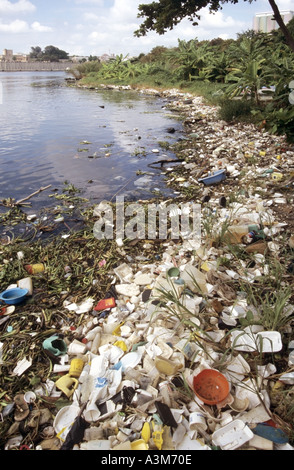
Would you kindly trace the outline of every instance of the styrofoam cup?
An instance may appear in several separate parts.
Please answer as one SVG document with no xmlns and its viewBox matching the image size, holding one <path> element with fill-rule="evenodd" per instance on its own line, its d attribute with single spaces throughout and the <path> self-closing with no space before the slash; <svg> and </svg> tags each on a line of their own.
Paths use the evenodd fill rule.
<svg viewBox="0 0 294 470">
<path fill-rule="evenodd" d="M 207 428 L 207 424 L 204 415 L 200 412 L 194 412 L 189 415 L 189 424 L 190 430 L 196 430 L 200 428 L 204 430 L 204 432 Z"/>
</svg>

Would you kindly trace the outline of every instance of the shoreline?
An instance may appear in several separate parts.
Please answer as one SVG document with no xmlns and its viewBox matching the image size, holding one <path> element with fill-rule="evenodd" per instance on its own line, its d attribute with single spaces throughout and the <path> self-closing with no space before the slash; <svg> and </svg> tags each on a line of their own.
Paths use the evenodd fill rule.
<svg viewBox="0 0 294 470">
<path fill-rule="evenodd" d="M 280 322 L 274 323 L 269 311 L 272 300 L 292 306 L 292 294 L 287 291 L 293 279 L 293 271 L 288 269 L 294 257 L 291 237 L 294 221 L 292 216 L 293 198 L 292 165 L 293 150 L 284 139 L 259 131 L 251 124 L 231 125 L 216 119 L 216 109 L 204 104 L 202 98 L 172 90 L 164 92 L 172 109 L 181 114 L 186 136 L 174 146 L 175 155 L 182 161 L 175 167 L 162 166 L 167 183 L 175 192 L 173 203 L 197 203 L 201 205 L 202 227 L 201 245 L 196 247 L 188 240 L 171 238 L 171 231 L 164 240 L 146 238 L 99 240 L 93 236 L 94 215 L 93 207 L 81 208 L 83 218 L 81 230 L 62 232 L 44 245 L 37 240 L 35 244 L 9 243 L 1 247 L 2 260 L 0 270 L 2 284 L 11 284 L 26 276 L 25 264 L 43 263 L 45 270 L 32 276 L 33 295 L 12 313 L 0 317 L 2 352 L 0 391 L 5 391 L 1 401 L 11 405 L 17 395 L 31 390 L 38 397 L 30 412 L 37 409 L 50 410 L 51 416 L 46 423 L 51 429 L 52 437 L 36 436 L 27 423 L 28 433 L 16 444 L 9 441 L 11 428 L 18 429 L 12 409 L 6 416 L 0 436 L 1 447 L 29 444 L 33 448 L 59 450 L 65 442 L 57 437 L 56 413 L 65 406 L 81 406 L 87 402 L 82 382 L 78 385 L 79 392 L 67 398 L 56 386 L 57 380 L 67 374 L 72 358 L 81 356 L 84 362 L 84 379 L 89 376 L 93 362 L 98 357 L 105 362 L 106 368 L 97 376 L 106 378 L 108 385 L 96 403 L 109 405 L 109 418 L 100 407 L 96 418 L 87 422 L 93 436 L 76 445 L 82 450 L 90 448 L 98 438 L 95 449 L 120 450 L 123 442 L 128 450 L 139 444 L 146 450 L 184 450 L 202 447 L 209 451 L 212 444 L 221 446 L 214 433 L 226 424 L 215 426 L 230 415 L 232 423 L 243 419 L 246 425 L 244 441 L 237 449 L 257 448 L 251 432 L 256 425 L 272 419 L 287 436 L 293 446 L 292 423 L 282 405 L 290 398 L 290 385 L 283 377 L 291 368 L 289 345 L 294 338 L 292 317 L 279 317 Z M 204 406 L 195 399 L 191 379 L 205 368 L 214 368 L 225 374 L 230 383 L 230 394 L 227 401 L 217 406 Z M 254 326 L 259 331 L 275 331 L 283 345 L 273 352 L 259 353 L 237 348 L 230 340 L 232 331 Z M 176 428 L 168 425 L 167 415 L 160 415 L 166 432 L 161 445 L 151 439 L 141 442 L 142 426 L 154 416 L 158 402 L 168 406 L 177 422 Z M 260 239 L 230 244 L 225 237 L 229 224 L 234 225 L 238 221 L 244 225 L 261 224 L 263 233 Z M 43 340 L 56 334 L 66 342 L 67 354 L 57 358 L 49 357 L 43 349 Z M 189 430 L 189 417 L 194 412 L 201 412 L 207 426 L 205 433 L 189 432 L 182 441 L 174 429 Z M 225 180 L 217 185 L 207 186 L 198 181 L 209 173 L 225 168 Z M 111 398 L 122 390 L 123 385 L 135 389 L 134 401 L 113 402 Z M 249 389 L 245 409 L 236 408 L 236 398 L 244 397 L 239 389 Z M 251 376 L 261 381 L 258 394 L 253 396 L 248 381 Z M 196 269 L 198 280 L 196 287 L 185 275 L 187 267 Z M 128 354 L 136 355 L 136 364 L 121 369 L 116 365 L 129 358 Z M 166 274 L 170 268 L 177 268 L 183 283 L 177 283 Z M 98 307 L 99 302 L 114 299 L 114 306 L 108 309 Z M 25 358 L 27 362 L 21 372 L 14 370 Z M 111 425 L 112 420 L 125 436 L 119 435 Z M 144 208 L 153 201 L 138 201 Z M 169 389 L 167 396 L 162 388 L 167 381 Z M 81 345 L 78 355 L 72 348 Z M 234 363 L 242 355 L 242 365 Z M 209 417 L 215 425 L 208 428 Z M 230 374 L 230 366 L 238 373 Z M 68 206 L 73 203 L 69 193 Z"/>
</svg>

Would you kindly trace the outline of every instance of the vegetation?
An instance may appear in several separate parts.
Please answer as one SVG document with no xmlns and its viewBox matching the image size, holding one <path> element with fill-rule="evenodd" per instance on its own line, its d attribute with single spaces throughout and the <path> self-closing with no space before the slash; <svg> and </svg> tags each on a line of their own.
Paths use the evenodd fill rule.
<svg viewBox="0 0 294 470">
<path fill-rule="evenodd" d="M 196 38 L 189 41 L 178 40 L 178 46 L 173 48 L 156 47 L 147 54 L 141 54 L 136 58 L 120 55 L 104 63 L 92 60 L 78 66 L 72 73 L 86 85 L 96 86 L 102 83 L 127 84 L 135 87 L 144 86 L 164 89 L 176 87 L 184 91 L 204 96 L 209 103 L 220 107 L 220 118 L 229 122 L 239 120 L 252 121 L 274 134 L 287 136 L 289 142 L 294 142 L 294 107 L 289 100 L 291 89 L 289 85 L 294 76 L 294 55 L 290 52 L 281 30 L 276 30 L 270 34 L 258 33 L 250 30 L 238 35 L 236 40 L 225 40 L 218 38 L 208 41 L 200 41 Z M 294 18 L 287 25 L 290 32 L 294 32 Z"/>
<path fill-rule="evenodd" d="M 54 46 L 50 45 L 45 47 L 44 51 L 42 51 L 41 47 L 37 46 L 35 47 L 31 47 L 31 49 L 30 58 L 39 61 L 44 61 L 57 62 L 60 60 L 69 59 L 69 54 L 66 52 Z"/>
<path fill-rule="evenodd" d="M 169 28 L 170 30 L 183 19 L 187 17 L 194 25 L 198 25 L 198 21 L 200 17 L 199 13 L 203 8 L 208 7 L 210 12 L 214 13 L 222 9 L 222 4 L 227 3 L 237 4 L 239 0 L 199 0 L 196 2 L 193 0 L 160 0 L 147 4 L 143 4 L 139 5 L 139 12 L 138 17 L 145 18 L 137 31 L 135 31 L 135 36 L 145 36 L 150 31 L 154 31 L 160 34 L 164 34 Z M 285 41 L 290 48 L 294 53 L 294 37 L 287 25 L 284 22 L 275 0 L 269 0 L 273 15 L 278 24 Z M 252 0 L 243 0 L 251 2 L 252 4 Z"/>
</svg>

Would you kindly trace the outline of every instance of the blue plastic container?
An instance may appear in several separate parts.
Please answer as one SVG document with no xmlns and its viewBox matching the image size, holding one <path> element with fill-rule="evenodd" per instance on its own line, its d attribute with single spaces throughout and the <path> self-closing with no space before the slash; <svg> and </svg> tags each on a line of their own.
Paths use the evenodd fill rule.
<svg viewBox="0 0 294 470">
<path fill-rule="evenodd" d="M 16 305 L 22 303 L 29 292 L 28 289 L 14 288 L 5 291 L 0 294 L 0 299 L 4 302 L 9 305 Z"/>
<path fill-rule="evenodd" d="M 224 168 L 223 170 L 219 170 L 204 178 L 198 180 L 201 182 L 205 184 L 206 185 L 210 185 L 219 183 L 224 180 L 225 180 L 226 176 L 226 171 Z"/>
</svg>

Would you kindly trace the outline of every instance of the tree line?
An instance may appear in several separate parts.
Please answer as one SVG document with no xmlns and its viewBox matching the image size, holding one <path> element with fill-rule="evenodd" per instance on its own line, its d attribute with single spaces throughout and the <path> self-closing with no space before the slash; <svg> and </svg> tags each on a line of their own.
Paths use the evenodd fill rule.
<svg viewBox="0 0 294 470">
<path fill-rule="evenodd" d="M 234 119 L 238 115 L 242 116 L 247 115 L 263 124 L 265 120 L 268 131 L 278 134 L 287 134 L 288 139 L 294 141 L 294 105 L 290 103 L 289 98 L 291 91 L 290 84 L 294 79 L 294 55 L 290 52 L 282 31 L 278 29 L 269 34 L 256 32 L 251 30 L 238 34 L 236 39 L 224 40 L 220 38 L 200 41 L 196 38 L 187 41 L 179 39 L 177 47 L 169 48 L 161 46 L 153 48 L 148 54 L 141 54 L 137 57 L 132 58 L 128 56 L 118 55 L 104 64 L 97 61 L 88 62 L 79 66 L 75 73 L 77 78 L 83 78 L 88 84 L 105 82 L 139 84 L 164 88 L 174 87 L 194 91 L 201 90 L 205 92 L 213 91 L 213 101 L 221 105 L 223 112 L 227 111 L 226 119 Z M 294 18 L 288 24 L 288 29 L 294 33 Z M 267 95 L 271 97 L 268 102 L 263 97 Z"/>
<path fill-rule="evenodd" d="M 29 55 L 30 59 L 33 59 L 38 61 L 57 62 L 60 60 L 64 60 L 69 59 L 69 54 L 63 50 L 62 50 L 57 47 L 51 45 L 44 47 L 44 51 L 40 46 L 32 47 L 31 46 L 31 51 Z"/>
</svg>

